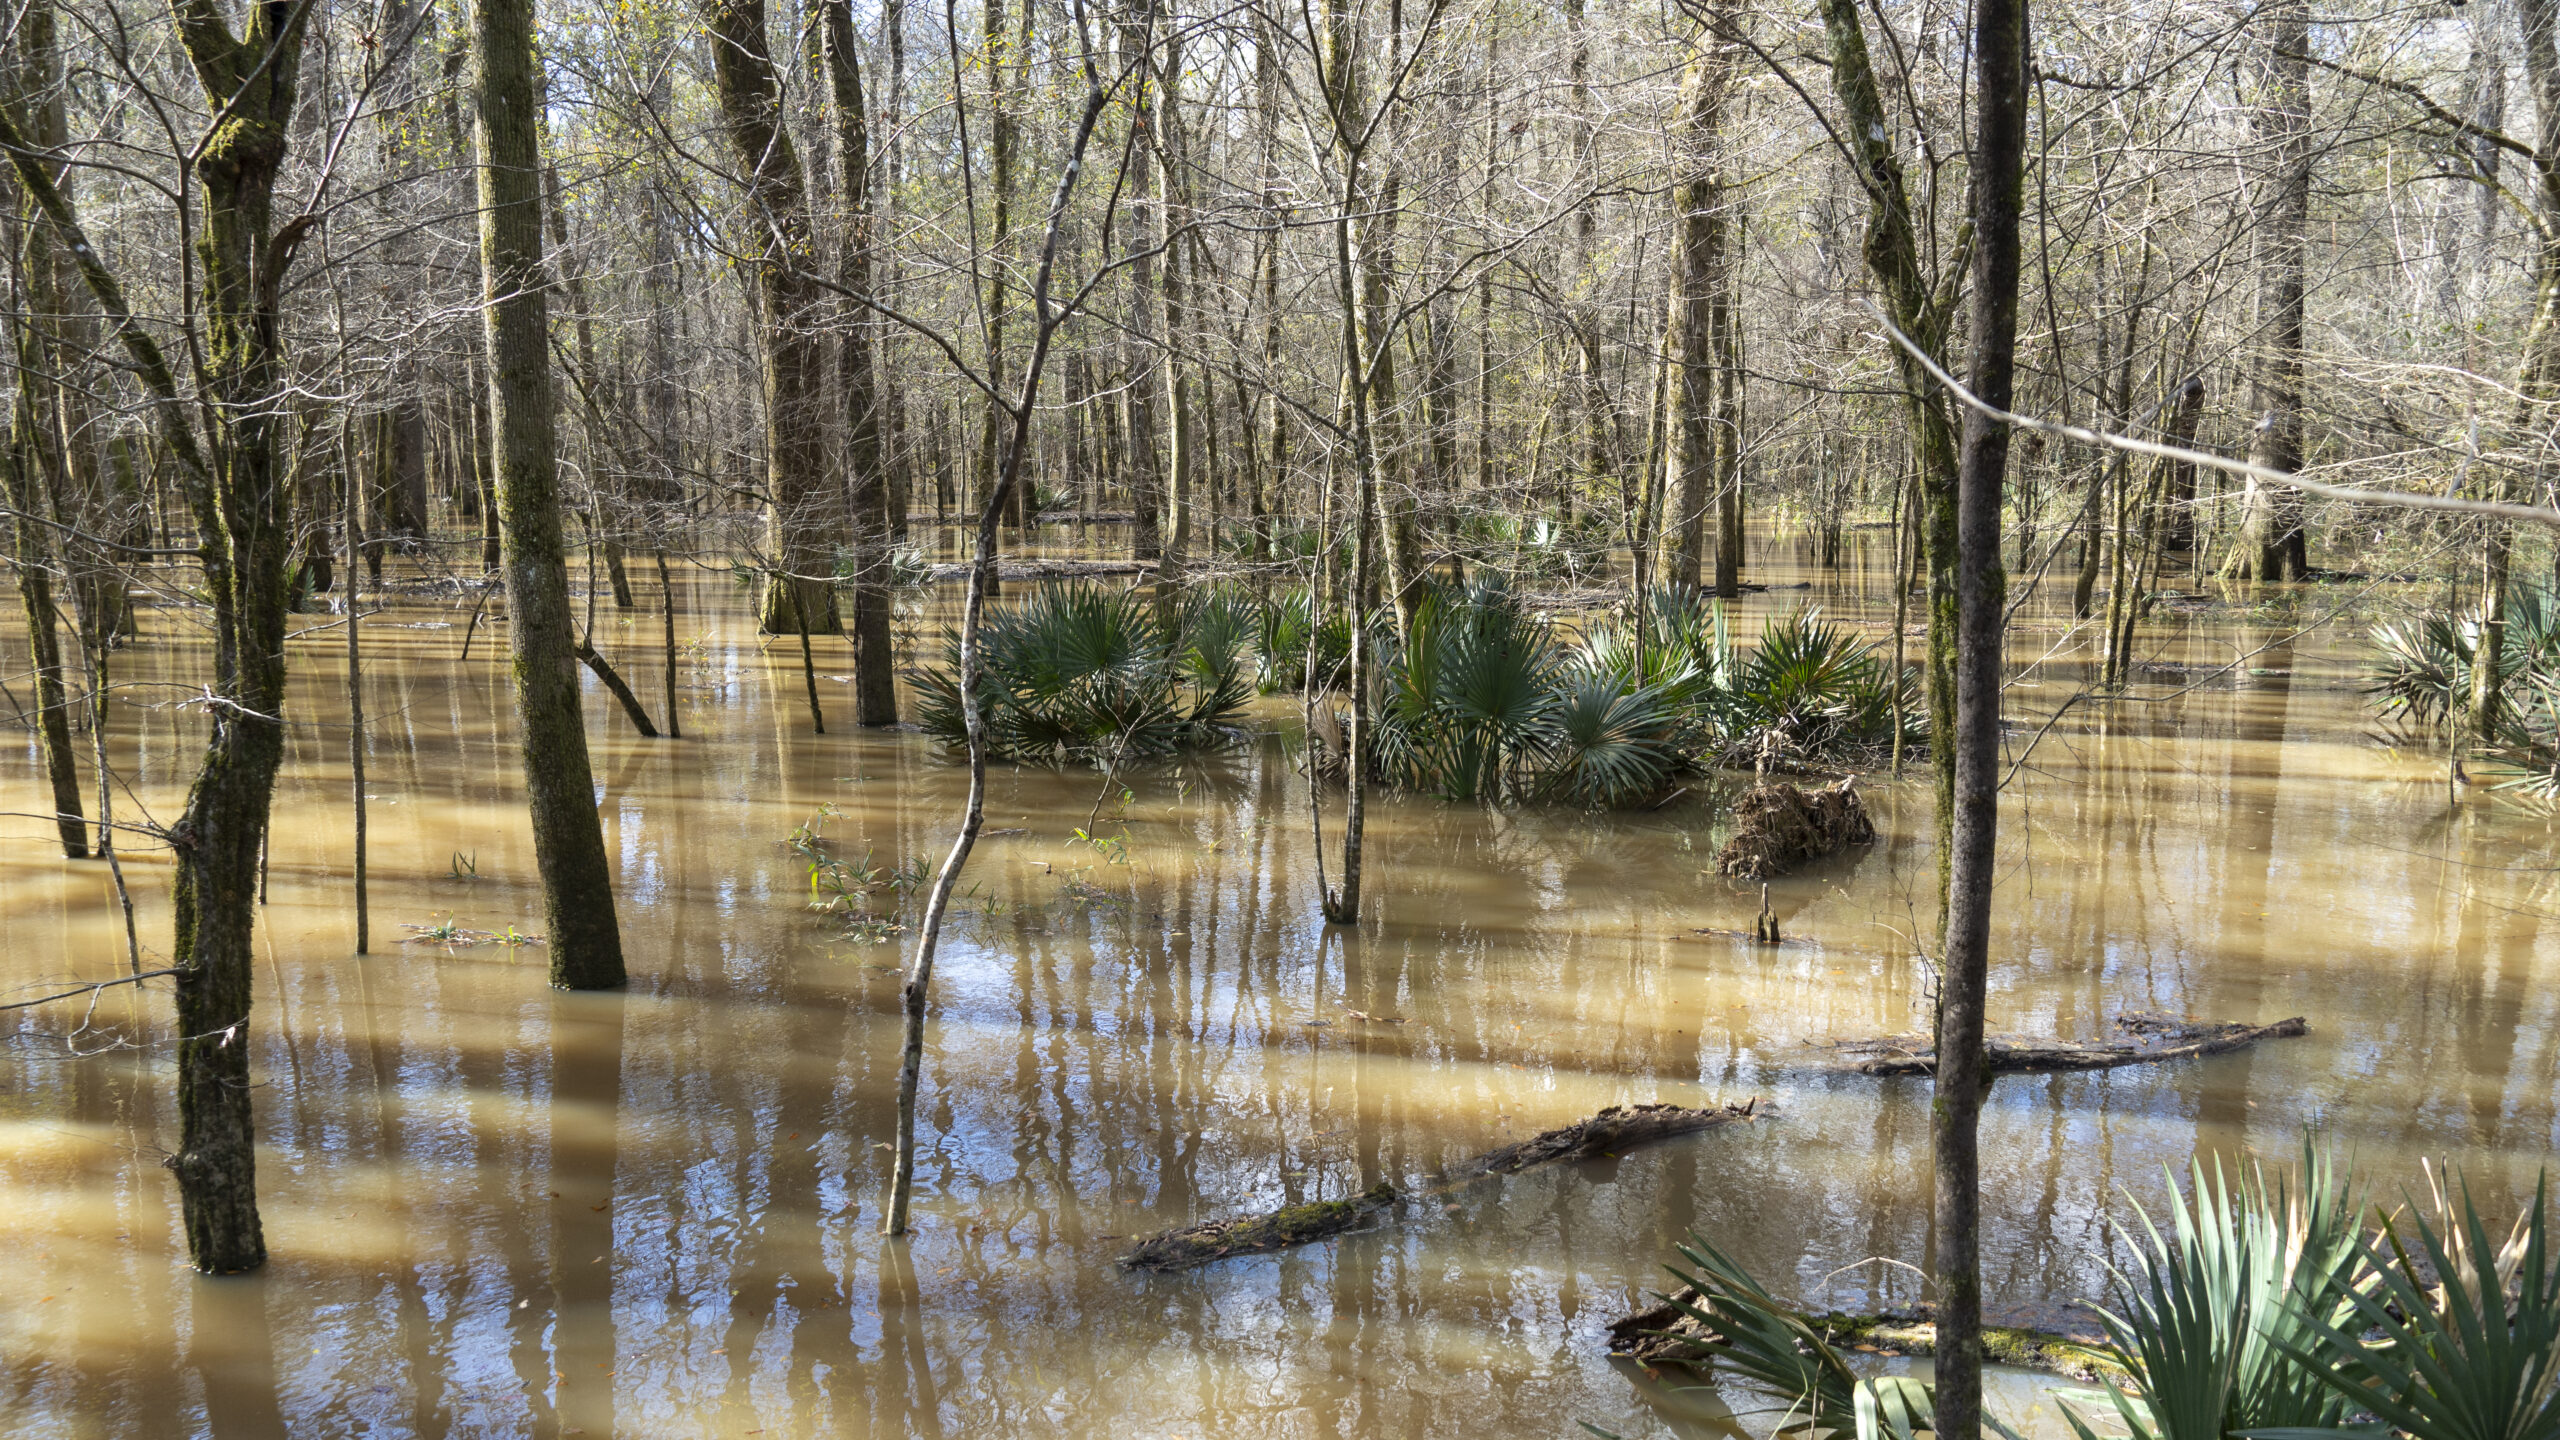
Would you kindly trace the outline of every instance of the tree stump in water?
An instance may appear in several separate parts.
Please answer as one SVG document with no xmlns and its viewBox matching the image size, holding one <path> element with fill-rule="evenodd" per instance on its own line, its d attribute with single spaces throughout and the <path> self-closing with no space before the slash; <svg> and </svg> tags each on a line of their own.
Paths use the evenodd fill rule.
<svg viewBox="0 0 2560 1440">
<path fill-rule="evenodd" d="M 1872 843 L 1877 835 L 1852 778 L 1809 793 L 1789 783 L 1763 781 L 1744 793 L 1734 804 L 1735 832 L 1715 857 L 1720 874 L 1762 882 L 1783 874 L 1808 861 L 1829 855 L 1848 846 Z"/>
<path fill-rule="evenodd" d="M 2196 1023 L 2153 1012 L 2126 1012 L 2112 1022 L 2117 1039 L 2082 1043 L 2043 1038 L 1994 1036 L 1986 1041 L 1986 1057 L 1992 1073 L 2048 1073 L 2096 1070 L 2219 1054 L 2269 1038 L 2295 1038 L 2308 1032 L 2305 1018 L 2293 1017 L 2266 1025 Z M 1889 1036 L 1837 1044 L 1840 1051 L 1867 1056 L 1844 1067 L 1858 1073 L 1883 1076 L 1934 1074 L 1935 1055 L 1926 1036 Z"/>
</svg>

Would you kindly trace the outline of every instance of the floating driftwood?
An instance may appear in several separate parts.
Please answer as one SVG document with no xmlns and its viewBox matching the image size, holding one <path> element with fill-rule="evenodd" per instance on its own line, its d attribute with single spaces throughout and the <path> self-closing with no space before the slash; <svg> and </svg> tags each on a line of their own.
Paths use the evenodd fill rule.
<svg viewBox="0 0 2560 1440">
<path fill-rule="evenodd" d="M 2032 1037 L 1995 1036 L 1985 1044 L 1992 1073 L 2042 1073 L 2098 1070 L 2218 1054 L 2250 1045 L 2262 1039 L 2298 1037 L 2308 1032 L 2304 1018 L 2294 1017 L 2263 1025 L 2234 1023 L 2201 1024 L 2154 1012 L 2128 1012 L 2113 1019 L 2113 1039 L 2083 1043 Z M 1890 1036 L 1838 1044 L 1839 1051 L 1862 1056 L 1847 1067 L 1859 1073 L 1882 1076 L 1934 1074 L 1935 1056 L 1928 1036 Z"/>
<path fill-rule="evenodd" d="M 1478 1156 L 1450 1169 L 1428 1191 L 1400 1193 L 1384 1182 L 1353 1198 L 1297 1205 L 1264 1214 L 1206 1222 L 1146 1237 L 1119 1259 L 1125 1268 L 1159 1271 L 1190 1269 L 1222 1258 L 1281 1250 L 1336 1236 L 1391 1217 L 1403 1201 L 1449 1193 L 1488 1176 L 1509 1174 L 1554 1161 L 1612 1156 L 1638 1146 L 1752 1117 L 1756 1111 L 1756 1099 L 1737 1106 L 1693 1108 L 1661 1103 L 1607 1108 L 1590 1118 Z"/>
<path fill-rule="evenodd" d="M 1735 801 L 1736 830 L 1716 856 L 1716 869 L 1724 875 L 1761 882 L 1849 846 L 1872 843 L 1877 833 L 1854 786 L 1854 777 L 1808 792 L 1788 783 L 1762 781 Z"/>
<path fill-rule="evenodd" d="M 2106 1338 L 2094 1314 L 2079 1306 L 1988 1305 L 1983 1328 L 1986 1360 L 2087 1381 L 2127 1378 L 2099 1349 Z M 1608 1328 L 1611 1354 L 1651 1367 L 1708 1368 L 1714 1332 L 1691 1311 L 1700 1308 L 1696 1291 L 1683 1287 L 1673 1299 L 1613 1322 Z M 1866 1314 L 1834 1313 L 1808 1317 L 1808 1323 L 1834 1347 L 1883 1356 L 1930 1356 L 1935 1348 L 1934 1307 L 1924 1304 Z"/>
</svg>

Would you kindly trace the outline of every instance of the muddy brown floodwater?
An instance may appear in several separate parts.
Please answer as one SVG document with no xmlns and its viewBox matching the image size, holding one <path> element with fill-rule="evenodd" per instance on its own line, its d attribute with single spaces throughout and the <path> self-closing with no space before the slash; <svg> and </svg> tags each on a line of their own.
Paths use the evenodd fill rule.
<svg viewBox="0 0 2560 1440">
<path fill-rule="evenodd" d="M 490 634 L 460 663 L 466 605 L 414 594 L 368 624 L 374 954 L 353 955 L 340 632 L 299 639 L 253 1026 L 269 1266 L 242 1279 L 189 1273 L 162 1156 L 175 1137 L 165 992 L 0 1013 L 0 1431 L 13 1436 L 1537 1436 L 1719 1432 L 1716 1399 L 1642 1388 L 1603 1357 L 1602 1325 L 1635 1304 L 1687 1229 L 1733 1250 L 1782 1293 L 1845 1306 L 1908 1298 L 1929 1250 L 1925 1087 L 1824 1074 L 1806 1042 L 1925 1025 L 1927 970 L 1911 953 L 1934 868 L 1925 780 L 1869 781 L 1884 839 L 1869 855 L 1773 887 L 1789 943 L 1771 950 L 1699 931 L 1746 929 L 1758 896 L 1709 872 L 1717 815 L 1698 795 L 1651 813 L 1602 816 L 1372 801 L 1368 915 L 1355 932 L 1317 924 L 1303 804 L 1278 742 L 1295 706 L 1268 702 L 1261 740 L 1230 757 L 1105 788 L 1092 773 L 995 768 L 989 827 L 935 991 L 914 1238 L 879 1237 L 895 1068 L 898 945 L 840 936 L 785 839 L 820 814 L 840 857 L 940 855 L 965 777 L 916 733 L 810 735 L 794 645 L 760 645 L 726 576 L 697 571 L 684 602 L 683 741 L 640 741 L 590 683 L 600 801 L 634 979 L 623 994 L 552 993 L 537 947 L 435 944 L 423 929 L 539 926 L 503 667 Z M 2492 1195 L 2524 1190 L 2555 1142 L 2554 831 L 2475 795 L 2450 810 L 2438 757 L 2376 744 L 2354 686 L 2362 632 L 2333 626 L 2208 677 L 2277 627 L 2224 607 L 2170 619 L 2144 689 L 2180 697 L 2074 710 L 2020 768 L 2004 803 L 1991 1011 L 1997 1029 L 2089 1036 L 2126 1007 L 2236 1020 L 2308 1015 L 2310 1037 L 2181 1065 L 1999 1083 L 1984 1121 L 1988 1292 L 2019 1301 L 2101 1295 L 2127 1195 L 2156 1208 L 2191 1155 L 2290 1157 L 2308 1127 L 2349 1153 L 2389 1199 L 2443 1155 Z M 1128 1237 L 1223 1213 L 1422 1179 L 1450 1162 L 1618 1102 L 1765 1098 L 1770 1117 L 1611 1160 L 1489 1181 L 1407 1225 L 1165 1277 L 1113 1266 Z M 103 865 L 63 862 L 24 817 L 0 821 L 0 989 L 120 974 L 123 932 Z M 203 721 L 183 703 L 200 658 L 180 613 L 153 609 L 119 667 L 111 747 L 135 808 L 177 809 Z M 1873 623 L 1883 588 L 1871 570 L 1815 573 L 1771 543 L 1754 573 L 1817 587 L 1750 596 L 1745 621 L 1812 599 Z M 646 608 L 600 634 L 657 709 L 656 614 Z M 166 861 L 128 851 L 146 948 L 167 948 Z M 44 806 L 32 738 L 7 730 L 0 810 Z M 2066 655 L 2011 691 L 2018 715 L 2050 710 L 2082 673 Z M 1994 1407 L 2050 1424 L 2050 1397 L 2011 1376 Z M 2062 627 L 2031 611 L 2013 648 L 2040 656 Z"/>
</svg>

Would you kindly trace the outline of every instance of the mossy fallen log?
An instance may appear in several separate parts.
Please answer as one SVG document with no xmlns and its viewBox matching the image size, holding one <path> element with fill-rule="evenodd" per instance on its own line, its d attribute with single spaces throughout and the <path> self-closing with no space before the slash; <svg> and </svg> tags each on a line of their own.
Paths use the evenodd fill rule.
<svg viewBox="0 0 2560 1440">
<path fill-rule="evenodd" d="M 1226 1256 L 1269 1252 L 1309 1243 L 1365 1227 L 1371 1219 L 1390 1212 L 1402 1196 L 1383 1181 L 1362 1194 L 1345 1200 L 1304 1203 L 1261 1215 L 1209 1222 L 1165 1232 L 1145 1239 L 1120 1258 L 1125 1268 L 1161 1271 L 1192 1268 Z"/>
<path fill-rule="evenodd" d="M 2305 1018 L 2293 1017 L 2264 1025 L 2236 1023 L 2204 1024 L 2152 1012 L 2127 1012 L 2112 1020 L 2112 1039 L 2084 1043 L 2032 1037 L 1994 1036 L 1985 1042 L 1990 1070 L 1996 1074 L 2090 1071 L 2214 1055 L 2248 1046 L 2264 1039 L 2300 1037 L 2308 1032 Z M 1839 1043 L 1832 1048 L 1861 1057 L 1844 1068 L 1870 1076 L 1933 1075 L 1936 1055 L 1927 1036 L 1891 1036 Z"/>
<path fill-rule="evenodd" d="M 1552 1130 L 1474 1158 L 1446 1172 L 1442 1189 L 1486 1175 L 1507 1174 L 1559 1160 L 1598 1158 L 1639 1146 L 1749 1118 L 1756 1112 L 1756 1098 L 1734 1107 L 1692 1108 L 1669 1104 L 1646 1104 L 1629 1107 L 1608 1107 L 1589 1119 Z"/>
<path fill-rule="evenodd" d="M 1727 876 L 1761 882 L 1850 846 L 1874 842 L 1876 831 L 1851 778 L 1809 792 L 1789 783 L 1763 781 L 1742 794 L 1734 804 L 1735 831 L 1714 858 L 1717 871 Z"/>
<path fill-rule="evenodd" d="M 1350 1199 L 1301 1204 L 1266 1213 L 1205 1222 L 1145 1237 L 1118 1259 L 1123 1268 L 1162 1271 L 1189 1269 L 1220 1259 L 1293 1248 L 1394 1219 L 1405 1201 L 1449 1194 L 1486 1177 L 1511 1174 L 1555 1161 L 1613 1156 L 1631 1148 L 1749 1118 L 1756 1114 L 1756 1099 L 1737 1105 L 1697 1108 L 1665 1104 L 1608 1107 L 1592 1117 L 1473 1158 L 1445 1172 L 1435 1184 L 1421 1191 L 1400 1192 L 1383 1182 Z"/>
<path fill-rule="evenodd" d="M 2085 1381 L 2126 1380 L 2128 1375 L 2103 1352 L 2105 1336 L 2094 1315 L 2078 1306 L 1992 1306 L 1987 1309 L 1983 1333 L 1986 1359 L 1992 1363 L 2045 1372 Z M 1697 1292 L 1685 1288 L 1663 1303 L 1620 1319 L 1609 1326 L 1610 1354 L 1653 1368 L 1711 1369 L 1713 1332 L 1692 1313 Z M 1925 1304 L 1864 1314 L 1836 1312 L 1806 1317 L 1809 1324 L 1834 1348 L 1883 1356 L 1928 1357 L 1935 1353 L 1934 1307 Z"/>
</svg>

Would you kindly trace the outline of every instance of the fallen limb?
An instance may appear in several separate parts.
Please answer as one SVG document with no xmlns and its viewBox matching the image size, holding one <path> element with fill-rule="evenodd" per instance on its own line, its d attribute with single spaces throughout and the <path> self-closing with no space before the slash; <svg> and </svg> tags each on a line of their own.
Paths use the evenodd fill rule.
<svg viewBox="0 0 2560 1440">
<path fill-rule="evenodd" d="M 1658 1104 L 1608 1108 L 1585 1120 L 1482 1155 L 1446 1172 L 1442 1190 L 1488 1175 L 1507 1174 L 1558 1160 L 1609 1157 L 1627 1149 L 1753 1117 L 1757 1099 L 1736 1105 L 1704 1109 Z"/>
<path fill-rule="evenodd" d="M 1592 1117 L 1473 1158 L 1445 1172 L 1429 1190 L 1400 1193 L 1384 1181 L 1360 1195 L 1344 1200 L 1300 1204 L 1265 1214 L 1205 1222 L 1147 1237 L 1119 1258 L 1123 1268 L 1159 1271 L 1189 1269 L 1223 1258 L 1291 1248 L 1391 1220 L 1405 1201 L 1448 1194 L 1489 1176 L 1511 1174 L 1554 1161 L 1612 1156 L 1631 1148 L 1753 1117 L 1757 1099 L 1735 1106 L 1692 1108 L 1666 1104 L 1608 1107 Z"/>
<path fill-rule="evenodd" d="M 2094 1314 L 2078 1306 L 1988 1305 L 1983 1330 L 1986 1361 L 2089 1381 L 2129 1378 L 2103 1351 L 2105 1336 Z M 1659 1304 L 1611 1323 L 1609 1353 L 1649 1367 L 1711 1368 L 1715 1333 L 1699 1319 L 1698 1293 L 1685 1287 Z M 1935 1354 L 1934 1306 L 1922 1305 L 1863 1314 L 1835 1312 L 1806 1318 L 1829 1344 L 1860 1353 L 1923 1357 Z"/>
<path fill-rule="evenodd" d="M 2300 1037 L 2308 1032 L 2305 1020 L 2298 1016 L 2265 1025 L 2194 1023 L 2154 1012 L 2128 1012 L 2113 1019 L 2114 1039 L 2084 1043 L 2032 1037 L 1991 1037 L 1986 1046 L 1990 1070 L 1996 1074 L 2089 1071 L 2213 1055 L 2249 1046 L 2262 1039 Z M 1892 1036 L 1841 1043 L 1834 1048 L 1864 1057 L 1844 1067 L 1858 1073 L 1882 1076 L 1934 1074 L 1935 1055 L 1926 1036 Z"/>
</svg>

